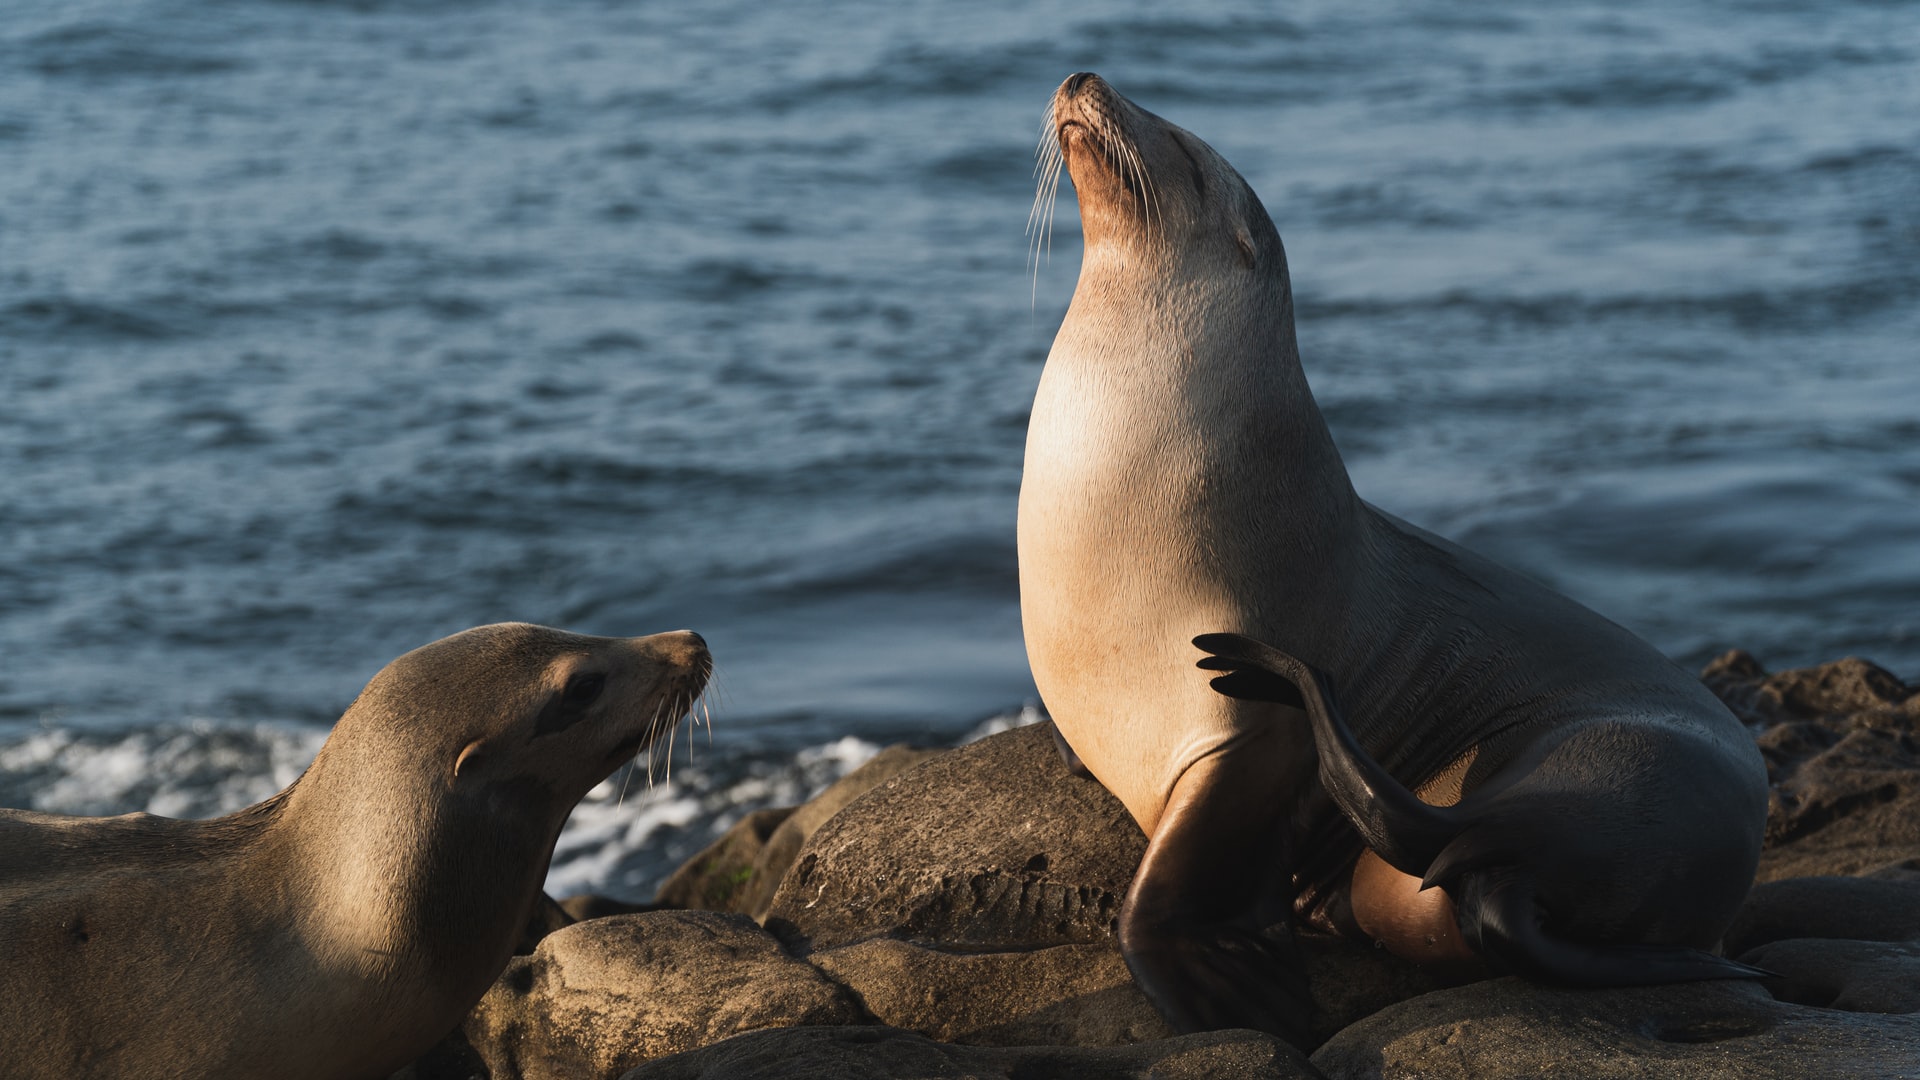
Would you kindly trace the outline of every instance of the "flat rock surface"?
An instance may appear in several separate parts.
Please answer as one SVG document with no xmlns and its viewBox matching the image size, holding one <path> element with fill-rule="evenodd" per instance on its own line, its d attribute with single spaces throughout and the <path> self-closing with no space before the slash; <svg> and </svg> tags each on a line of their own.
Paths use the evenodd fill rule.
<svg viewBox="0 0 1920 1080">
<path fill-rule="evenodd" d="M 1000 1046 L 1045 1045 L 1105 1046 L 1166 1038 L 1174 1034 L 1135 985 L 1116 947 L 1108 945 L 1066 945 L 1018 952 L 950 953 L 887 938 L 814 953 L 810 961 L 858 994 L 867 1009 L 879 1022 L 947 1042 Z"/>
<path fill-rule="evenodd" d="M 1809 939 L 1793 939 L 1764 945 L 1740 956 L 1741 961 L 1778 973 L 1778 978 L 1766 980 L 1765 985 L 1777 1000 L 1820 1008 L 1873 1013 L 1920 1013 L 1920 943 Z"/>
<path fill-rule="evenodd" d="M 708 1044 L 739 1032 L 769 1027 L 859 1023 L 868 1019 L 849 993 L 810 965 L 786 955 L 775 940 L 743 915 L 665 911 L 608 917 L 575 924 L 550 934 L 530 956 L 516 957 L 464 1023 L 464 1035 L 495 1080 L 610 1080 L 642 1061 Z"/>
<path fill-rule="evenodd" d="M 703 1049 L 651 1062 L 626 1074 L 625 1080 L 1022 1080 L 1294 1080 L 1316 1076 L 1298 1052 L 1265 1035 L 1247 1031 L 1217 1032 L 1121 1047 L 975 1047 L 936 1042 L 910 1032 L 880 1027 L 784 1029 L 743 1035 Z"/>
<path fill-rule="evenodd" d="M 1833 876 L 1784 879 L 1756 885 L 1724 939 L 1725 953 L 1736 957 L 1756 947 L 1779 940 L 1817 938 L 1891 942 L 1920 941 L 1920 881 Z"/>
<path fill-rule="evenodd" d="M 1920 1018 L 1813 1009 L 1777 1002 L 1755 982 L 1721 981 L 1674 986 L 1604 990 L 1559 990 L 1505 978 L 1423 996 L 1390 1007 L 1345 1029 L 1314 1053 L 1312 1061 L 1332 1080 L 1417 1077 L 1421 1080 L 1502 1080 L 1547 1077 L 1599 1080 L 1806 1080 L 1810 1078 L 1890 1078 L 1920 1076 Z"/>
<path fill-rule="evenodd" d="M 1110 941 L 1118 909 L 1145 848 L 1145 838 L 1117 800 L 1095 781 L 1070 776 L 1054 747 L 1051 724 L 1037 724 L 996 735 L 938 756 L 864 794 L 823 825 L 807 842 L 774 897 L 764 924 L 800 948 L 829 948 L 884 936 L 930 942 L 953 948 L 1030 947 Z"/>
</svg>

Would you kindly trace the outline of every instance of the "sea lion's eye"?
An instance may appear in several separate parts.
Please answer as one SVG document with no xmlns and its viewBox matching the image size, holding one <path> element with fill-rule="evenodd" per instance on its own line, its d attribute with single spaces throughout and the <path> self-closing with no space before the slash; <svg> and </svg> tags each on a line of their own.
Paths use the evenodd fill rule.
<svg viewBox="0 0 1920 1080">
<path fill-rule="evenodd" d="M 559 692 L 550 697 L 535 720 L 534 738 L 566 729 L 586 718 L 588 707 L 602 694 L 606 679 L 605 673 L 586 672 L 573 675 Z"/>
<path fill-rule="evenodd" d="M 576 707 L 583 707 L 593 702 L 602 692 L 605 682 L 605 676 L 601 673 L 579 673 L 570 678 L 563 691 L 563 698 L 568 705 Z"/>
</svg>

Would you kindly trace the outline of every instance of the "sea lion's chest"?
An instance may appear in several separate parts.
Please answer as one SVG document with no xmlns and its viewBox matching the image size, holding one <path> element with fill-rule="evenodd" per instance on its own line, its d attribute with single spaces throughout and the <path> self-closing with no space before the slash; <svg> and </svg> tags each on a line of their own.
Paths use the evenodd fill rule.
<svg viewBox="0 0 1920 1080">
<path fill-rule="evenodd" d="M 1030 422 L 1018 528 L 1023 624 L 1035 681 L 1052 716 L 1089 769 L 1144 823 L 1157 815 L 1172 784 L 1189 763 L 1234 737 L 1255 710 L 1214 693 L 1195 662 L 1191 638 L 1221 626 L 1248 626 L 1234 569 L 1246 556 L 1223 559 L 1220 551 L 1236 530 L 1222 516 L 1238 501 L 1216 440 L 1204 437 L 1175 373 L 1160 377 L 1110 364 L 1062 363 L 1057 355 L 1048 362 Z"/>
</svg>

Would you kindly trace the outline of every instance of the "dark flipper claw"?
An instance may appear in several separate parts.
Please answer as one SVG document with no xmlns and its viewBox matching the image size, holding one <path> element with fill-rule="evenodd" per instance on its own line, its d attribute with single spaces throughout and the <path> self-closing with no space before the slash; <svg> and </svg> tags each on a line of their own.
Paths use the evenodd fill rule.
<svg viewBox="0 0 1920 1080">
<path fill-rule="evenodd" d="M 1207 634 L 1193 639 L 1196 646 L 1214 653 L 1196 662 L 1202 670 L 1227 672 L 1209 682 L 1212 688 L 1225 696 L 1243 700 L 1272 702 L 1297 708 L 1305 708 L 1303 695 L 1293 679 L 1262 664 L 1245 646 L 1260 647 L 1257 642 L 1232 634 Z"/>
</svg>

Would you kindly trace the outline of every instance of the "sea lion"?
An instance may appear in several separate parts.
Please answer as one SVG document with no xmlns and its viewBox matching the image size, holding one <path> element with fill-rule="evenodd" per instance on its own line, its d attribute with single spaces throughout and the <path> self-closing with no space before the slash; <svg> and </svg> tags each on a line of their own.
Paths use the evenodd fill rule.
<svg viewBox="0 0 1920 1080">
<path fill-rule="evenodd" d="M 384 1078 L 452 1030 L 503 969 L 540 893 L 554 843 L 572 807 L 589 789 L 678 721 L 704 687 L 712 663 L 701 637 L 686 630 L 631 639 L 581 636 L 526 623 L 471 629 L 406 653 L 376 675 L 335 726 L 313 763 L 292 786 L 261 803 L 221 819 L 187 822 L 142 814 L 86 819 L 0 809 L 0 1061 L 8 1078 Z"/>
<path fill-rule="evenodd" d="M 1132 104 L 1096 75 L 1076 74 L 1055 92 L 1046 125 L 1041 203 L 1065 166 L 1078 196 L 1086 246 L 1078 285 L 1043 371 L 1030 420 L 1018 516 L 1019 572 L 1025 641 L 1037 686 L 1065 741 L 1151 837 L 1119 919 L 1120 946 L 1139 984 L 1177 1030 L 1251 1026 L 1307 1043 L 1305 991 L 1285 934 L 1259 931 L 1287 918 L 1382 942 L 1398 953 L 1463 974 L 1486 967 L 1572 983 L 1652 982 L 1754 974 L 1710 953 L 1753 880 L 1767 807 L 1766 771 L 1750 736 L 1702 684 L 1622 628 L 1535 582 L 1370 506 L 1357 496 L 1299 365 L 1286 260 L 1276 228 L 1244 179 L 1202 140 Z M 1218 656 L 1196 667 L 1195 637 Z"/>
</svg>

